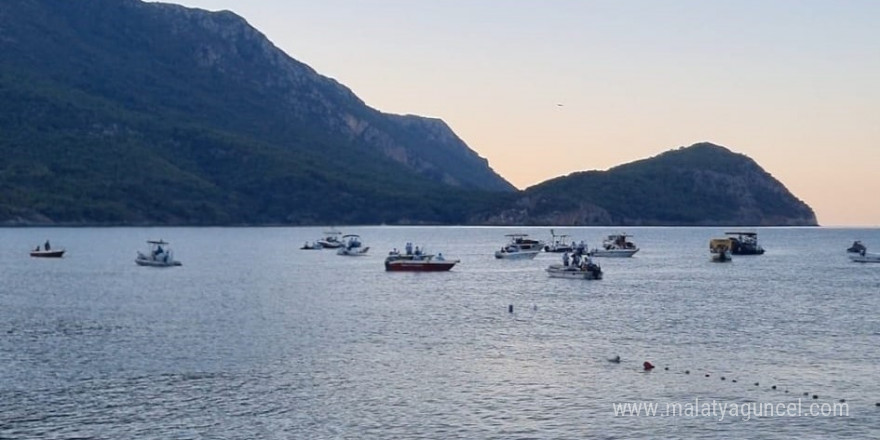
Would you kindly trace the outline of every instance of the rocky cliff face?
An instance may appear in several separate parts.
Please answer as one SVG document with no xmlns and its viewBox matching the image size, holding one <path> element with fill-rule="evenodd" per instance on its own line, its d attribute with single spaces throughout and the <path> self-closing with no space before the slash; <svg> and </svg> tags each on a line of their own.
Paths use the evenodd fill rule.
<svg viewBox="0 0 880 440">
<path fill-rule="evenodd" d="M 176 40 L 190 42 L 190 49 L 195 65 L 218 74 L 234 77 L 240 83 L 256 89 L 264 96 L 277 97 L 289 117 L 320 124 L 323 129 L 340 136 L 355 145 L 371 149 L 396 162 L 433 179 L 455 186 L 487 190 L 512 191 L 514 187 L 490 169 L 487 161 L 472 150 L 441 120 L 410 115 L 402 116 L 382 113 L 369 107 L 349 89 L 332 79 L 322 76 L 306 65 L 290 57 L 271 43 L 267 38 L 234 13 L 224 11 L 214 13 L 167 4 L 147 4 L 134 0 L 125 0 L 125 4 L 146 14 L 153 14 L 168 24 L 169 32 Z"/>
<path fill-rule="evenodd" d="M 528 189 L 507 208 L 478 216 L 475 221 L 493 224 L 599 225 L 743 225 L 766 226 L 814 226 L 818 224 L 812 209 L 789 192 L 781 182 L 774 178 L 750 158 L 713 144 L 702 143 L 664 153 L 655 157 L 619 166 L 606 171 L 581 172 L 551 180 Z"/>
</svg>

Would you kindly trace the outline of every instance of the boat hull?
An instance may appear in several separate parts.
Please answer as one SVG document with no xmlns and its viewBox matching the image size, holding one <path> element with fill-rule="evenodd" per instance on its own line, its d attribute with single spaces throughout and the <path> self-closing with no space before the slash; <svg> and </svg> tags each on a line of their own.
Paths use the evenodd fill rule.
<svg viewBox="0 0 880 440">
<path fill-rule="evenodd" d="M 423 261 L 401 260 L 395 261 L 385 261 L 385 271 L 410 272 L 439 272 L 451 270 L 460 260 L 440 261 Z"/>
<path fill-rule="evenodd" d="M 595 270 L 590 270 L 578 269 L 571 267 L 567 267 L 560 265 L 552 265 L 545 269 L 549 276 L 553 278 L 584 279 L 582 280 L 601 280 L 603 276 L 601 269 Z"/>
<path fill-rule="evenodd" d="M 64 248 L 59 250 L 43 251 L 31 251 L 30 254 L 31 257 L 40 258 L 61 258 L 65 252 Z"/>
<path fill-rule="evenodd" d="M 495 259 L 534 259 L 540 252 L 540 250 L 521 250 L 523 251 L 509 252 L 495 251 Z"/>
<path fill-rule="evenodd" d="M 337 251 L 337 255 L 344 256 L 366 256 L 369 249 L 369 247 L 365 247 L 363 248 L 348 249 L 342 248 Z"/>
<path fill-rule="evenodd" d="M 595 249 L 590 252 L 590 256 L 594 257 L 613 258 L 628 258 L 632 256 L 640 250 L 637 248 L 635 249 L 613 249 L 609 250 L 601 249 Z"/>
<path fill-rule="evenodd" d="M 151 267 L 171 267 L 182 266 L 182 263 L 178 261 L 172 261 L 168 262 L 153 260 L 140 259 L 136 259 L 135 263 L 140 266 Z"/>
</svg>

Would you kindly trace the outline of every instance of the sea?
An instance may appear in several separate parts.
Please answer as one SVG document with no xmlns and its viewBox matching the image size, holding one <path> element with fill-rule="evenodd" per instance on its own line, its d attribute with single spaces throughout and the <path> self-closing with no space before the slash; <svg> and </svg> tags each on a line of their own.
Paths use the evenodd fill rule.
<svg viewBox="0 0 880 440">
<path fill-rule="evenodd" d="M 550 228 L 338 226 L 340 232 L 359 235 L 370 250 L 365 257 L 339 257 L 333 250 L 307 251 L 298 248 L 321 237 L 327 228 L 299 227 L 225 228 L 0 228 L 0 439 L 708 439 L 758 438 L 773 439 L 880 438 L 880 264 L 852 263 L 845 252 L 855 239 L 880 250 L 880 229 L 757 228 L 763 256 L 735 256 L 731 263 L 710 263 L 708 240 L 725 234 L 725 228 L 552 228 L 595 246 L 609 233 L 628 232 L 641 250 L 630 259 L 597 259 L 606 275 L 597 281 L 549 278 L 544 268 L 561 262 L 561 254 L 545 253 L 525 262 L 493 258 L 512 232 L 549 240 Z M 382 265 L 387 252 L 410 242 L 461 262 L 448 273 L 388 273 Z M 146 251 L 148 239 L 168 240 L 182 266 L 169 269 L 135 266 L 136 250 Z M 47 240 L 68 252 L 60 259 L 32 259 L 27 252 Z"/>
</svg>

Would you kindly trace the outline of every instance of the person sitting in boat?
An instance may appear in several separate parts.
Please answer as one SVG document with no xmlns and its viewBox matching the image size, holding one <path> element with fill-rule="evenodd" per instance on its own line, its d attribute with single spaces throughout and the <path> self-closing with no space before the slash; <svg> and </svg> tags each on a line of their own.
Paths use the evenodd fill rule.
<svg viewBox="0 0 880 440">
<path fill-rule="evenodd" d="M 420 256 L 422 253 L 418 245 L 417 247 L 416 245 L 414 253 L 416 256 Z"/>
<path fill-rule="evenodd" d="M 577 252 L 573 255 L 572 262 L 574 267 L 576 267 L 580 266 L 581 258 L 581 256 L 579 252 Z"/>
<path fill-rule="evenodd" d="M 569 253 L 567 252 L 565 252 L 562 257 L 563 261 L 563 266 L 568 268 L 570 260 Z"/>
<path fill-rule="evenodd" d="M 445 259 L 442 254 L 442 252 L 439 252 L 436 257 L 436 260 L 441 261 L 445 261 Z"/>
</svg>

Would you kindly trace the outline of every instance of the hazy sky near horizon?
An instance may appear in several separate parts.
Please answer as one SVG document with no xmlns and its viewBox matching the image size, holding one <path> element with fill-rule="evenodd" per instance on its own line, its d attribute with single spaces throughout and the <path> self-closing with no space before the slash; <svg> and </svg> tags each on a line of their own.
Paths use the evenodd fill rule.
<svg viewBox="0 0 880 440">
<path fill-rule="evenodd" d="M 607 168 L 705 140 L 750 156 L 815 210 L 821 225 L 880 225 L 880 173 L 880 0 L 617 1 L 567 0 L 166 0 L 209 10 L 230 10 L 240 15 L 291 56 L 350 88 L 369 105 L 384 112 L 441 117 L 473 149 L 488 160 L 493 169 L 520 188 L 575 171 Z"/>
</svg>

